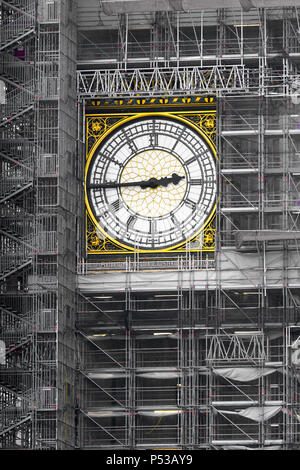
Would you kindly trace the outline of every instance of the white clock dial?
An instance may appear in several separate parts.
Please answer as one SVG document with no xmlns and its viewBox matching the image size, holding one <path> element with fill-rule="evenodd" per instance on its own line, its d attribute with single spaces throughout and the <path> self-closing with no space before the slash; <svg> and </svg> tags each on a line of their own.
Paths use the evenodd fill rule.
<svg viewBox="0 0 300 470">
<path fill-rule="evenodd" d="M 141 191 L 141 187 L 129 187 L 121 189 L 122 198 L 125 203 L 132 211 L 141 216 L 154 218 L 166 215 L 174 211 L 181 202 L 185 194 L 187 185 L 186 178 L 186 174 L 183 166 L 179 160 L 170 153 L 160 149 L 149 149 L 132 157 L 125 166 L 120 178 L 121 183 L 136 181 L 147 180 L 152 177 L 167 177 L 175 173 L 185 178 L 177 185 L 171 184 L 166 187 L 160 186 L 154 189 L 148 188 Z"/>
<path fill-rule="evenodd" d="M 167 250 L 193 238 L 203 227 L 213 210 L 216 196 L 216 169 L 214 152 L 200 132 L 180 120 L 157 116 L 153 116 L 132 120 L 119 127 L 104 140 L 88 160 L 86 185 L 88 210 L 95 223 L 104 234 L 126 247 L 138 249 L 142 251 L 158 251 Z M 138 183 L 148 181 L 152 178 L 158 183 L 156 187 L 141 187 Z M 174 173 L 181 181 L 172 180 Z M 163 186 L 162 181 L 167 178 L 167 182 Z"/>
</svg>

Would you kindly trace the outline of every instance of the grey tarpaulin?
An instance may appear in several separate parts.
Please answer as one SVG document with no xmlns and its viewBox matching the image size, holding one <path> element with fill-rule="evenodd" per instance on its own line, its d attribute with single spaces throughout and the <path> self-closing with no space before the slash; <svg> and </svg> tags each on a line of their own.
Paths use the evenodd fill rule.
<svg viewBox="0 0 300 470">
<path fill-rule="evenodd" d="M 137 373 L 137 376 L 152 379 L 169 379 L 181 377 L 182 373 L 176 370 L 162 370 L 157 372 L 149 372 Z M 87 374 L 87 376 L 93 379 L 102 379 L 123 378 L 127 377 L 125 371 L 119 370 L 105 370 L 101 371 L 94 371 Z M 184 375 L 190 375 L 189 373 Z"/>
<path fill-rule="evenodd" d="M 300 349 L 300 335 L 291 345 L 291 349 Z"/>
<path fill-rule="evenodd" d="M 271 418 L 280 412 L 282 408 L 282 406 L 266 406 L 262 407 L 250 407 L 246 409 L 237 412 L 233 411 L 221 410 L 215 410 L 222 414 L 227 415 L 238 415 L 252 420 L 257 422 L 261 422 L 269 420 Z"/>
<path fill-rule="evenodd" d="M 87 376 L 92 379 L 105 379 L 120 378 L 125 377 L 125 373 L 124 372 L 114 371 L 99 372 L 95 371 L 95 372 L 88 373 Z"/>
<path fill-rule="evenodd" d="M 241 382 L 248 382 L 256 379 L 260 377 L 268 375 L 277 371 L 273 368 L 256 368 L 252 367 L 242 368 L 235 367 L 237 368 L 229 368 L 215 369 L 212 371 L 216 374 L 229 379 Z"/>
<path fill-rule="evenodd" d="M 195 289 L 202 290 L 209 288 L 215 289 L 217 285 L 216 270 L 206 270 L 182 271 L 167 271 L 111 272 L 105 272 L 81 275 L 77 275 L 78 287 L 83 294 L 98 292 L 124 291 L 129 283 L 132 291 L 176 290 L 178 286 L 189 288 L 192 284 Z M 270 288 L 282 286 L 284 265 L 283 254 L 279 252 L 267 252 L 264 267 L 262 257 L 256 253 L 239 253 L 235 251 L 221 252 L 218 263 L 220 288 L 240 288 L 241 284 L 245 289 L 254 288 L 266 282 Z M 287 272 L 287 287 L 300 287 L 300 254 L 294 251 L 288 253 L 289 259 L 286 261 L 290 268 Z"/>
<path fill-rule="evenodd" d="M 181 372 L 177 371 L 167 371 L 163 372 L 154 372 L 138 373 L 137 375 L 140 377 L 155 379 L 168 379 L 181 377 Z"/>
<path fill-rule="evenodd" d="M 291 356 L 291 362 L 295 365 L 300 365 L 300 349 L 298 349 L 294 351 Z"/>
<path fill-rule="evenodd" d="M 101 10 L 106 15 L 113 15 L 125 13 L 142 13 L 156 11 L 183 11 L 187 12 L 192 11 L 200 11 L 206 9 L 231 8 L 241 8 L 245 11 L 249 11 L 253 8 L 282 6 L 282 0 L 201 0 L 201 2 L 198 0 L 153 0 L 149 1 L 145 0 L 87 0 L 78 3 L 79 13 L 82 14 L 83 4 L 90 14 L 96 16 L 95 20 L 99 18 L 100 6 L 101 4 Z M 291 6 L 295 5 L 298 6 L 297 0 L 289 0 L 288 5 Z"/>
<path fill-rule="evenodd" d="M 125 410 L 123 411 L 118 411 L 100 410 L 89 410 L 87 413 L 88 416 L 93 417 L 97 417 L 102 418 L 111 417 L 124 416 L 128 414 Z"/>
<path fill-rule="evenodd" d="M 245 241 L 260 241 L 281 240 L 300 240 L 300 231 L 288 231 L 280 230 L 282 231 L 270 230 L 240 230 L 235 233 L 236 243 L 236 248 L 241 248 L 241 247 Z"/>
<path fill-rule="evenodd" d="M 223 450 L 279 450 L 283 447 L 281 446 L 265 446 L 262 448 L 249 447 L 240 445 L 230 445 L 226 446 L 223 446 Z"/>
</svg>

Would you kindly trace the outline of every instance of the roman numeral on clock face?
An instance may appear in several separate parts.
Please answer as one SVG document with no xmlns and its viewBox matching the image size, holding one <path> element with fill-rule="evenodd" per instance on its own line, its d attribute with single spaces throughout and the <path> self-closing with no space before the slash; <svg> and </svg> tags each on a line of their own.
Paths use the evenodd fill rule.
<svg viewBox="0 0 300 470">
<path fill-rule="evenodd" d="M 150 223 L 150 228 L 151 240 L 151 244 L 154 248 L 155 238 L 157 235 L 157 224 L 155 220 L 151 220 Z"/>
<path fill-rule="evenodd" d="M 192 163 L 197 160 L 201 159 L 202 156 L 206 154 L 206 150 L 201 150 L 198 154 L 193 156 L 184 163 L 187 165 L 188 165 Z"/>
<path fill-rule="evenodd" d="M 205 181 L 201 179 L 191 179 L 190 182 L 191 185 L 200 185 L 202 186 Z"/>
<path fill-rule="evenodd" d="M 150 222 L 150 232 L 152 237 L 154 237 L 156 235 L 157 229 L 157 225 L 156 221 L 152 220 Z"/>
<path fill-rule="evenodd" d="M 185 204 L 193 210 L 195 210 L 196 206 L 197 206 L 196 202 L 193 201 L 187 198 L 185 200 Z"/>
<path fill-rule="evenodd" d="M 136 223 L 137 217 L 132 215 L 131 214 L 127 221 L 126 226 L 127 224 L 127 229 L 132 229 L 135 223 Z"/>
<path fill-rule="evenodd" d="M 133 139 L 128 135 L 127 134 L 124 130 L 122 130 L 123 134 L 128 145 L 133 153 L 135 153 L 137 151 L 137 147 Z"/>
<path fill-rule="evenodd" d="M 196 156 L 194 156 L 192 157 L 184 163 L 186 164 L 187 165 L 188 165 L 192 163 L 197 160 Z"/>
<path fill-rule="evenodd" d="M 182 229 L 180 221 L 173 215 L 171 215 L 171 218 L 172 222 L 174 225 L 175 226 L 181 231 Z"/>
<path fill-rule="evenodd" d="M 112 203 L 111 202 L 111 206 L 113 207 L 113 210 L 117 212 L 120 208 L 120 200 L 118 199 Z"/>
<path fill-rule="evenodd" d="M 154 132 L 149 135 L 150 141 L 150 145 L 155 148 L 156 147 L 158 146 L 158 134 Z"/>
</svg>

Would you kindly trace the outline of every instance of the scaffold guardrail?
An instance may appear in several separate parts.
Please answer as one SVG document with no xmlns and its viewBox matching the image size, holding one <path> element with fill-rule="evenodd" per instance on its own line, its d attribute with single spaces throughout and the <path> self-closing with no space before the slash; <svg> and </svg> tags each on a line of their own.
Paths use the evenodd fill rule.
<svg viewBox="0 0 300 470">
<path fill-rule="evenodd" d="M 215 259 L 186 259 L 182 257 L 177 257 L 177 258 L 165 260 L 156 260 L 136 261 L 128 258 L 123 261 L 112 261 L 110 262 L 106 261 L 94 263 L 92 262 L 79 261 L 77 267 L 77 274 L 87 274 L 96 271 L 124 271 L 129 272 L 144 271 L 156 269 L 163 270 L 187 271 L 196 270 L 215 270 Z"/>
</svg>

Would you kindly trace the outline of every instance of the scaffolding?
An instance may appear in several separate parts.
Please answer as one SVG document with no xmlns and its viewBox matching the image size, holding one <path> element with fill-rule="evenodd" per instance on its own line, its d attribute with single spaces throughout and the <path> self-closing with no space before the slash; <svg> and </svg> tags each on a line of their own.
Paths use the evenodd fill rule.
<svg viewBox="0 0 300 470">
<path fill-rule="evenodd" d="M 300 72 L 299 7 L 203 10 L 199 11 L 161 11 L 106 14 L 100 2 L 95 2 L 86 17 L 84 3 L 67 0 L 10 0 L 1 2 L 0 66 L 0 348 L 5 344 L 5 362 L 1 348 L 0 375 L 0 448 L 5 449 L 285 449 L 299 449 L 300 311 L 299 192 L 300 162 Z M 90 259 L 85 254 L 83 178 L 84 170 L 84 105 L 86 99 L 158 98 L 189 98 L 197 93 L 217 96 L 218 190 L 216 248 L 213 254 L 187 252 L 172 256 L 149 256 L 136 252 L 130 257 Z"/>
<path fill-rule="evenodd" d="M 66 173 L 71 183 L 75 173 L 76 114 L 73 110 L 76 102 L 75 80 L 69 79 L 65 86 L 66 69 L 75 71 L 75 54 L 76 34 L 75 25 L 76 9 L 69 5 L 74 2 L 15 0 L 1 3 L 1 46 L 0 73 L 6 96 L 1 107 L 1 134 L 0 153 L 1 163 L 0 216 L 1 258 L 0 266 L 1 294 L 0 336 L 6 347 L 5 361 L 0 367 L 0 448 L 57 449 L 73 448 L 75 444 L 74 419 L 75 394 L 74 389 L 74 327 L 71 313 L 74 309 L 74 264 L 76 249 L 75 223 L 74 188 L 65 186 Z"/>
<path fill-rule="evenodd" d="M 214 259 L 202 260 L 189 253 L 177 258 L 150 259 L 137 253 L 130 259 L 90 261 L 82 249 L 77 268 L 79 293 L 77 318 L 79 386 L 79 447 L 89 449 L 109 448 L 124 449 L 299 449 L 299 315 L 300 311 L 299 252 L 299 89 L 299 9 L 294 7 L 243 10 L 225 9 L 194 12 L 173 12 L 125 13 L 108 17 L 99 9 L 97 26 L 79 15 L 78 92 L 82 100 L 111 97 L 160 96 L 165 97 L 212 93 L 217 96 L 218 203 L 217 208 L 217 241 Z"/>
</svg>

